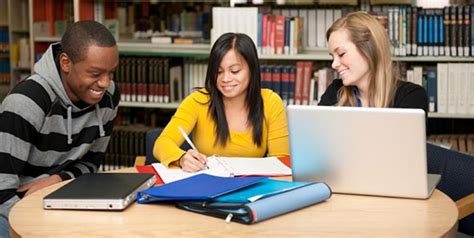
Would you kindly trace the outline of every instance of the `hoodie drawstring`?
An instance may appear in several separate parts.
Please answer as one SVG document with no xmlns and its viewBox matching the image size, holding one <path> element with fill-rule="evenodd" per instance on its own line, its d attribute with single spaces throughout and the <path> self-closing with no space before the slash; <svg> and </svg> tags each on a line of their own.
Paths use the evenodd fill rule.
<svg viewBox="0 0 474 238">
<path fill-rule="evenodd" d="M 102 116 L 101 111 L 100 113 L 100 108 L 98 104 L 95 105 L 96 109 L 96 115 L 98 120 L 98 124 L 99 128 L 100 136 L 103 137 L 105 136 L 105 132 L 103 127 Z"/>
<path fill-rule="evenodd" d="M 69 106 L 67 108 L 67 132 L 68 144 L 71 144 L 72 142 L 72 108 L 73 107 Z"/>
</svg>

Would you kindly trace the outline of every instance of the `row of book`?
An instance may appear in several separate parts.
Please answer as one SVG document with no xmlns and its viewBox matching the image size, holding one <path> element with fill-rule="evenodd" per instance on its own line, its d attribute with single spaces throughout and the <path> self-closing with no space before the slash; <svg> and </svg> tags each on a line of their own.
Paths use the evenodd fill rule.
<svg viewBox="0 0 474 238">
<path fill-rule="evenodd" d="M 325 67 L 313 70 L 313 62 L 309 61 L 299 61 L 294 65 L 262 65 L 261 68 L 262 88 L 269 88 L 280 95 L 285 105 L 316 105 L 320 98 L 336 75 L 332 69 Z"/>
<path fill-rule="evenodd" d="M 26 68 L 30 68 L 30 47 L 29 38 L 22 37 L 13 42 L 10 49 L 11 56 L 10 58 L 11 66 L 13 67 Z"/>
<path fill-rule="evenodd" d="M 117 17 L 119 26 L 126 26 L 120 29 L 120 33 L 125 34 L 132 31 L 134 38 L 147 38 L 154 37 L 156 43 L 166 43 L 174 37 L 185 37 L 201 39 L 209 39 L 210 19 L 211 4 L 202 3 L 184 3 L 186 2 L 172 4 L 164 3 L 152 3 L 148 2 L 134 3 L 128 3 L 122 2 L 117 5 Z"/>
<path fill-rule="evenodd" d="M 474 23 L 474 6 L 467 5 L 445 7 L 444 9 L 425 9 L 414 7 L 383 5 L 381 6 L 372 6 L 372 14 L 376 14 L 386 28 L 391 42 L 393 55 L 398 56 L 474 56 L 473 42 L 474 38 L 474 29 L 472 26 Z"/>
<path fill-rule="evenodd" d="M 251 37 L 258 48 L 260 54 L 296 54 L 302 52 L 305 47 L 318 47 L 323 48 L 328 46 L 325 37 L 325 33 L 335 20 L 343 16 L 349 12 L 356 11 L 356 7 L 349 7 L 331 8 L 316 6 L 302 8 L 274 7 L 270 5 L 265 5 L 257 7 L 213 7 L 213 21 L 211 39 L 212 43 L 222 34 L 226 32 L 240 32 L 245 33 Z"/>
<path fill-rule="evenodd" d="M 334 21 L 350 12 L 355 10 L 351 7 L 333 8 L 325 8 L 314 7 L 310 8 L 275 8 L 269 11 L 264 8 L 260 8 L 260 12 L 269 12 L 271 15 L 259 13 L 258 18 L 258 27 L 259 31 L 257 44 L 262 54 L 292 54 L 301 52 L 303 47 L 318 47 L 323 48 L 328 46 L 325 38 L 325 34 Z M 296 42 L 292 44 L 292 36 L 295 35 Z M 283 51 L 280 45 L 283 40 Z M 282 35 L 281 31 L 282 27 L 284 30 Z"/>
<path fill-rule="evenodd" d="M 253 39 L 261 54 L 292 54 L 301 52 L 303 47 L 327 47 L 325 33 L 334 21 L 350 12 L 359 10 L 354 7 L 328 8 L 311 7 L 307 8 L 288 8 L 242 7 L 232 8 L 218 7 L 213 9 L 213 33 L 210 38 L 213 43 L 221 33 L 232 31 L 247 33 Z M 392 45 L 393 55 L 400 56 L 474 56 L 474 50 L 472 46 L 474 41 L 474 30 L 472 26 L 474 21 L 474 6 L 468 5 L 450 6 L 443 9 L 425 9 L 416 7 L 387 5 L 376 5 L 371 7 L 370 13 L 376 16 L 386 28 Z M 246 22 L 241 22 L 242 17 Z"/>
<path fill-rule="evenodd" d="M 429 112 L 468 114 L 474 114 L 474 64 L 470 63 L 439 63 L 435 66 L 431 67 L 414 66 L 413 68 L 406 71 L 406 80 L 420 85 L 426 88 L 429 100 Z"/>
<path fill-rule="evenodd" d="M 430 143 L 431 142 L 435 143 L 456 151 L 474 156 L 474 134 L 437 134 L 435 135 L 429 135 L 427 139 Z"/>
<path fill-rule="evenodd" d="M 138 156 L 145 155 L 145 144 L 146 132 L 151 129 L 141 124 L 130 124 L 132 125 L 120 126 L 115 126 L 112 133 L 108 148 L 107 148 L 105 161 L 104 161 L 102 166 L 102 170 L 106 171 L 120 168 L 120 166 L 131 167 L 135 161 L 135 157 Z"/>
<path fill-rule="evenodd" d="M 183 63 L 178 60 L 174 60 L 167 58 L 129 57 L 121 57 L 119 66 L 116 72 L 115 77 L 116 82 L 120 85 L 121 91 L 121 100 L 129 102 L 150 102 L 161 103 L 178 102 L 191 93 L 194 88 L 204 86 L 207 65 L 198 61 L 187 61 Z"/>
<path fill-rule="evenodd" d="M 9 41 L 9 37 L 8 28 L 4 28 L 0 27 L 0 52 L 6 52 L 8 49 Z"/>
<path fill-rule="evenodd" d="M 140 124 L 150 128 L 165 127 L 169 121 L 170 117 L 176 112 L 173 110 L 169 110 L 153 108 L 142 108 L 124 107 L 120 107 L 116 118 L 114 121 L 114 125 L 121 126 L 127 126 L 131 125 Z"/>
<path fill-rule="evenodd" d="M 141 102 L 158 102 L 163 103 L 180 102 L 196 88 L 204 86 L 207 65 L 203 63 L 179 62 L 173 62 L 167 58 L 149 58 L 123 57 L 115 78 L 122 90 L 122 101 Z M 430 112 L 469 114 L 474 114 L 474 95 L 473 86 L 474 78 L 473 63 L 438 63 L 436 67 L 430 67 L 416 66 L 406 71 L 406 80 L 410 81 L 425 87 L 429 98 Z M 299 61 L 294 65 L 279 65 L 265 64 L 261 66 L 262 87 L 271 89 L 281 96 L 285 104 L 308 105 L 316 104 L 328 86 L 336 76 L 335 72 L 326 66 L 320 68 L 313 66 L 314 62 L 310 61 Z"/>
<path fill-rule="evenodd" d="M 9 84 L 10 82 L 11 77 L 10 74 L 10 63 L 8 59 L 9 58 L 3 59 L 5 60 L 0 59 L 0 85 L 5 84 Z"/>
<path fill-rule="evenodd" d="M 61 37 L 65 31 L 68 24 L 72 23 L 74 20 L 74 16 L 73 1 L 69 0 L 64 1 L 46 0 L 40 1 L 33 1 L 33 8 L 35 9 L 33 12 L 33 31 L 35 36 L 50 37 Z"/>
<path fill-rule="evenodd" d="M 121 100 L 125 102 L 154 102 L 161 103 L 180 102 L 197 88 L 204 86 L 207 69 L 207 64 L 197 61 L 186 61 L 183 63 L 166 58 L 126 57 L 120 58 L 120 65 L 116 72 L 115 79 L 120 86 L 121 90 Z M 295 64 L 281 65 L 265 64 L 261 66 L 261 71 L 262 87 L 271 89 L 280 95 L 286 104 L 308 105 L 315 104 L 335 77 L 334 71 L 326 66 L 321 68 L 313 67 L 313 61 L 299 61 Z"/>
</svg>

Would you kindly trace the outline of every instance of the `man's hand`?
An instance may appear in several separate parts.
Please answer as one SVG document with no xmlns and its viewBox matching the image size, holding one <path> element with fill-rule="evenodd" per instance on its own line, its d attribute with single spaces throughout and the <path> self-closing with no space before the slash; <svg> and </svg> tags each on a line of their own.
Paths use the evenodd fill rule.
<svg viewBox="0 0 474 238">
<path fill-rule="evenodd" d="M 16 192 L 26 192 L 24 196 L 27 196 L 32 193 L 42 188 L 47 187 L 56 183 L 58 183 L 62 181 L 62 180 L 59 175 L 52 175 L 47 177 L 39 179 L 23 185 L 18 188 Z"/>
</svg>

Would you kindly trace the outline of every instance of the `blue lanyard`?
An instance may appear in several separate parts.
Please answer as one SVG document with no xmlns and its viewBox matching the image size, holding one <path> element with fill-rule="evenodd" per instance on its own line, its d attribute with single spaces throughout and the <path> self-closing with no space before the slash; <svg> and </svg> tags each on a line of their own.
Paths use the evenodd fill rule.
<svg viewBox="0 0 474 238">
<path fill-rule="evenodd" d="M 357 103 L 358 108 L 359 107 L 362 107 L 362 103 L 360 99 L 360 94 L 358 88 L 355 86 L 353 86 L 353 89 Z"/>
</svg>

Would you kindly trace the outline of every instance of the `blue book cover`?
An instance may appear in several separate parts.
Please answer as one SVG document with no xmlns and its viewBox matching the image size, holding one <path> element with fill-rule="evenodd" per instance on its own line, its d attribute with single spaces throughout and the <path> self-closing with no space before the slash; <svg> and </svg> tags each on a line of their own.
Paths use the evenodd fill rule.
<svg viewBox="0 0 474 238">
<path fill-rule="evenodd" d="M 423 55 L 427 56 L 428 55 L 429 55 L 427 51 L 428 50 L 426 47 L 430 46 L 428 37 L 429 33 L 429 28 L 428 30 L 429 22 L 429 17 L 426 11 L 427 10 L 423 10 L 424 12 L 423 19 L 422 24 L 423 22 L 423 44 L 424 48 L 423 49 Z"/>
<path fill-rule="evenodd" d="M 284 38 L 284 52 L 285 54 L 289 54 L 291 52 L 288 52 L 290 48 L 290 35 L 291 33 L 290 28 L 291 18 L 289 17 L 285 17 Z"/>
<path fill-rule="evenodd" d="M 438 27 L 439 27 L 438 19 L 439 21 L 437 13 L 435 12 L 432 17 L 432 32 L 433 30 L 432 37 L 432 42 L 435 47 L 439 47 L 439 31 Z"/>
<path fill-rule="evenodd" d="M 426 84 L 428 100 L 429 102 L 429 112 L 436 112 L 437 110 L 437 71 L 436 67 L 429 67 L 425 70 L 427 70 Z"/>
<path fill-rule="evenodd" d="M 424 18 L 423 13 L 422 11 L 419 11 L 418 18 L 418 22 L 417 31 L 418 29 L 417 36 L 417 45 L 418 49 L 422 48 L 424 46 L 423 37 L 423 26 L 424 26 L 423 22 Z M 418 55 L 423 55 L 422 51 L 418 50 Z"/>
<path fill-rule="evenodd" d="M 438 34 L 439 38 L 439 45 L 440 47 L 444 47 L 445 43 L 444 42 L 444 16 L 442 10 L 438 16 L 439 19 L 438 20 L 439 28 L 438 26 L 439 32 Z M 444 52 L 443 50 L 442 52 Z"/>
<path fill-rule="evenodd" d="M 201 200 L 208 200 L 227 193 L 258 183 L 267 178 L 263 176 L 257 177 L 253 176 L 245 177 L 220 177 L 207 174 L 200 174 L 184 179 L 140 191 L 137 194 L 137 203 L 145 203 L 169 201 Z"/>
</svg>

